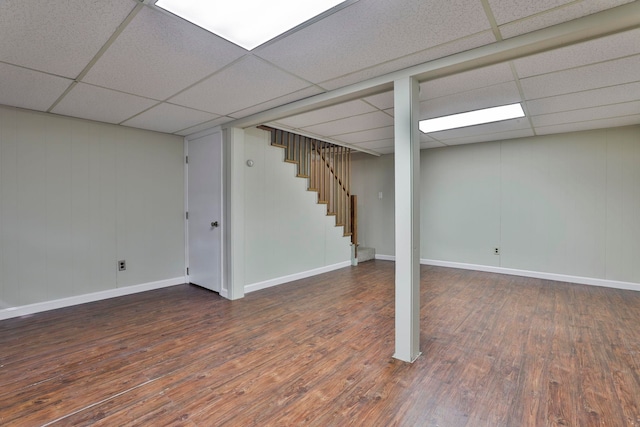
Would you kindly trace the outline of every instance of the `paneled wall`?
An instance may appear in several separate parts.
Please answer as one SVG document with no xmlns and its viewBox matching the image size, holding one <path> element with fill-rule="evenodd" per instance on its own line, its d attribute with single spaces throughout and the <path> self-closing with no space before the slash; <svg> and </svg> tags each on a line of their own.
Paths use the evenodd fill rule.
<svg viewBox="0 0 640 427">
<path fill-rule="evenodd" d="M 350 260 L 350 237 L 343 237 L 343 227 L 335 227 L 335 219 L 326 215 L 326 206 L 317 204 L 317 193 L 307 191 L 307 180 L 296 177 L 296 165 L 284 162 L 284 150 L 270 145 L 270 133 L 257 129 L 246 129 L 245 134 L 245 157 L 254 161 L 254 167 L 244 165 L 245 201 L 245 223 L 244 228 L 245 246 L 245 284 L 250 285 L 333 265 Z"/>
<path fill-rule="evenodd" d="M 640 127 L 635 126 L 458 146 L 421 151 L 421 258 L 626 282 L 640 283 L 640 180 Z M 374 195 L 388 187 L 393 178 L 392 161 L 383 158 L 365 157 L 354 163 L 354 193 L 367 195 L 359 208 L 361 240 L 376 248 L 379 254 L 392 255 L 393 230 L 383 235 L 379 230 L 392 220 L 388 210 L 393 209 L 393 198 L 376 199 Z M 499 255 L 494 254 L 494 248 L 499 248 Z"/>
<path fill-rule="evenodd" d="M 358 242 L 360 246 L 375 248 L 377 254 L 391 255 L 395 254 L 395 214 L 394 159 L 392 155 L 387 155 L 378 157 L 363 153 L 353 153 L 352 158 L 352 194 L 357 195 L 358 207 Z"/>
<path fill-rule="evenodd" d="M 180 137 L 15 109 L 0 106 L 0 309 L 24 305 L 184 276 L 183 173 L 183 143 Z M 118 272 L 117 260 L 127 260 L 127 271 Z"/>
</svg>

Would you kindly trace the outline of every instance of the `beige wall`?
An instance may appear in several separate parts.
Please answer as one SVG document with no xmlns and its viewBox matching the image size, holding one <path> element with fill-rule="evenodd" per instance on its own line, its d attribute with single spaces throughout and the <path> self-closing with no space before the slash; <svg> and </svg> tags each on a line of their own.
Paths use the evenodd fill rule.
<svg viewBox="0 0 640 427">
<path fill-rule="evenodd" d="M 352 194 L 357 195 L 358 205 L 358 242 L 360 246 L 375 248 L 377 254 L 391 255 L 395 254 L 395 225 L 394 200 L 395 196 L 394 183 L 394 159 L 392 155 L 386 155 L 378 157 L 362 153 L 353 153 L 352 158 Z M 379 193 L 382 193 L 382 199 L 379 198 Z"/>
<path fill-rule="evenodd" d="M 640 197 L 640 127 L 635 126 L 431 149 L 421 151 L 421 258 L 636 283 L 640 283 Z M 393 255 L 393 197 L 377 198 L 377 192 L 393 187 L 393 163 L 391 155 L 380 158 L 365 157 L 354 163 L 354 191 L 359 197 L 360 240 L 376 248 L 378 254 Z M 493 255 L 493 247 L 500 247 L 500 256 Z"/>
<path fill-rule="evenodd" d="M 296 177 L 296 165 L 284 162 L 284 150 L 270 145 L 270 133 L 255 128 L 245 130 L 245 157 L 254 161 L 254 167 L 244 166 L 244 211 L 245 283 L 249 285 L 329 266 L 350 260 L 350 238 L 342 236 L 344 228 L 335 226 L 335 219 L 326 215 L 326 206 L 317 204 L 317 193 L 307 191 L 307 180 Z"/>
<path fill-rule="evenodd" d="M 184 222 L 183 145 L 181 137 L 3 107 L 0 109 L 0 308 L 18 306 L 163 280 L 184 276 Z M 118 273 L 116 263 L 122 259 L 127 260 L 127 270 Z"/>
</svg>

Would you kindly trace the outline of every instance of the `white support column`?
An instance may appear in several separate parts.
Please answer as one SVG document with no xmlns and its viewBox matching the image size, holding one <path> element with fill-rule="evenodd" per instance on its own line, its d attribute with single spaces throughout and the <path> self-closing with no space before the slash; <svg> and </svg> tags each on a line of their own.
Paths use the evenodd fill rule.
<svg viewBox="0 0 640 427">
<path fill-rule="evenodd" d="M 223 287 L 226 287 L 227 298 L 233 300 L 244 297 L 244 261 L 245 257 L 244 250 L 244 200 L 245 196 L 244 189 L 244 129 L 230 128 L 225 130 L 223 142 L 225 181 L 224 213 L 226 222 L 229 226 L 224 228 L 226 232 L 225 237 Z"/>
<path fill-rule="evenodd" d="M 419 112 L 419 86 L 416 78 L 408 77 L 394 81 L 395 167 L 395 347 L 394 358 L 411 363 L 420 355 L 420 226 L 420 143 L 418 126 Z"/>
</svg>

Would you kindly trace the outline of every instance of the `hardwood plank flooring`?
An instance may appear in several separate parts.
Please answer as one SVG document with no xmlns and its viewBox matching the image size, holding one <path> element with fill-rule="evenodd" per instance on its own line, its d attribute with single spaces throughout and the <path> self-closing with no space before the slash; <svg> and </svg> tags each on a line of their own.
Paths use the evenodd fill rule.
<svg viewBox="0 0 640 427">
<path fill-rule="evenodd" d="M 229 301 L 196 286 L 184 285 L 82 305 L 0 322 L 0 426 L 300 426 L 640 426 L 640 293 L 634 292 L 422 265 L 421 357 L 411 365 L 393 359 L 394 317 L 393 262 L 374 261 L 253 293 L 238 301 Z"/>
</svg>

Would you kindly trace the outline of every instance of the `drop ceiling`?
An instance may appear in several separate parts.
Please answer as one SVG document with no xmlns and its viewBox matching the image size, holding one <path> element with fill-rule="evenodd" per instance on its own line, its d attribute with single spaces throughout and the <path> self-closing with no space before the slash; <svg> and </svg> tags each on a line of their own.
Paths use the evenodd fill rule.
<svg viewBox="0 0 640 427">
<path fill-rule="evenodd" d="M 638 2 L 626 0 L 449 0 L 352 0 L 332 14 L 299 27 L 251 51 L 246 50 L 155 7 L 152 0 L 73 0 L 43 2 L 39 0 L 3 0 L 0 4 L 0 104 L 22 108 L 181 135 L 187 135 L 286 104 L 410 67 L 615 8 Z M 421 136 L 422 148 L 428 148 L 591 129 L 640 124 L 640 27 L 502 63 L 420 83 L 421 119 L 521 101 L 528 117 Z M 387 92 L 277 120 L 271 124 L 385 154 L 393 151 L 393 93 Z"/>
</svg>

